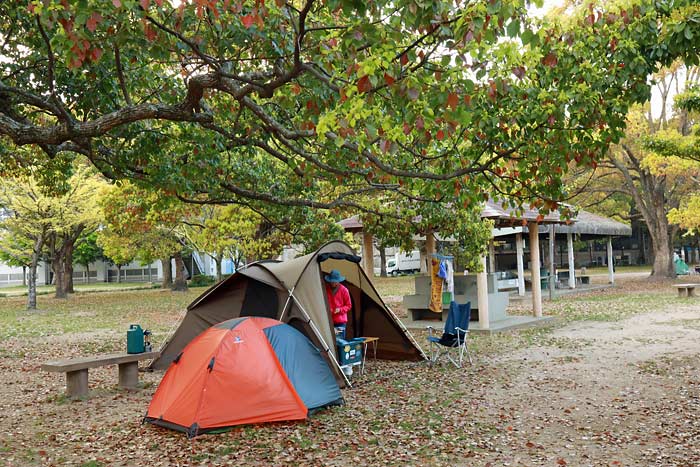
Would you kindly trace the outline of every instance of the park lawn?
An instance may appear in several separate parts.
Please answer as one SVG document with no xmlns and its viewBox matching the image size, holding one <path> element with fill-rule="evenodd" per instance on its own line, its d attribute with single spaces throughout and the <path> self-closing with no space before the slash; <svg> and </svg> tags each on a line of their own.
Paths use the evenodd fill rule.
<svg viewBox="0 0 700 467">
<path fill-rule="evenodd" d="M 11 428 L 0 433 L 0 450 L 7 466 L 74 465 L 85 467 L 101 467 L 123 465 L 288 465 L 480 465 L 502 443 L 516 442 L 505 436 L 503 420 L 478 408 L 492 387 L 510 387 L 513 377 L 508 368 L 496 363 L 500 357 L 529 348 L 547 348 L 579 351 L 585 343 L 553 336 L 550 327 L 486 336 L 474 336 L 470 344 L 478 364 L 459 370 L 447 365 L 430 368 L 423 362 L 399 362 L 369 361 L 366 375 L 354 377 L 354 388 L 342 391 L 347 403 L 344 407 L 326 410 L 304 422 L 237 427 L 224 434 L 203 436 L 189 442 L 182 434 L 140 423 L 162 373 L 142 373 L 143 390 L 132 392 L 116 388 L 116 368 L 90 369 L 91 397 L 85 401 L 68 401 L 62 395 L 66 385 L 63 375 L 40 372 L 39 365 L 46 360 L 124 349 L 128 324 L 137 323 L 154 331 L 154 342 L 159 343 L 178 322 L 185 307 L 205 289 L 201 288 L 182 293 L 159 290 L 126 291 L 75 295 L 64 301 L 45 296 L 39 298 L 39 311 L 27 312 L 22 297 L 0 298 L 0 422 Z M 561 322 L 575 320 L 608 321 L 647 311 L 670 301 L 686 303 L 670 294 L 666 283 L 655 289 L 645 283 L 545 302 L 545 313 L 561 317 Z M 375 281 L 381 295 L 399 296 L 411 288 L 412 277 L 401 277 Z M 417 331 L 414 335 L 423 346 L 426 334 Z"/>
<path fill-rule="evenodd" d="M 156 283 L 132 282 L 124 282 L 120 283 L 114 282 L 92 282 L 88 284 L 75 284 L 74 287 L 76 293 L 98 292 L 107 291 L 132 290 L 158 288 L 160 285 Z M 27 286 L 18 286 L 0 287 L 0 297 L 27 296 Z M 55 293 L 55 286 L 51 285 L 43 285 L 37 287 L 37 295 L 44 295 Z"/>
</svg>

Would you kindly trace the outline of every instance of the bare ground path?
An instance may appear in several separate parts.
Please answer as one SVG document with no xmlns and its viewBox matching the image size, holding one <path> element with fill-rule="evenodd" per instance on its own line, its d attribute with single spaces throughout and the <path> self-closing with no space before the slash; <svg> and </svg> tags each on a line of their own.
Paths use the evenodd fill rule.
<svg viewBox="0 0 700 467">
<path fill-rule="evenodd" d="M 531 347 L 497 359 L 514 378 L 494 388 L 494 392 L 486 397 L 486 403 L 492 407 L 499 407 L 500 417 L 508 424 L 503 432 L 506 442 L 501 452 L 493 457 L 494 465 L 571 465 L 700 466 L 700 302 L 681 305 L 671 305 L 663 309 L 614 322 L 576 322 L 553 332 L 551 336 L 557 346 Z"/>
<path fill-rule="evenodd" d="M 348 405 L 321 413 L 304 423 L 288 423 L 236 428 L 227 433 L 188 440 L 181 434 L 139 423 L 162 374 L 149 372 L 140 376 L 146 387 L 135 393 L 116 388 L 116 367 L 91 370 L 91 396 L 87 401 L 71 402 L 60 396 L 66 385 L 62 375 L 44 373 L 37 369 L 43 360 L 117 350 L 124 344 L 124 323 L 135 322 L 134 316 L 125 317 L 122 323 L 94 332 L 52 333 L 50 322 L 59 315 L 19 313 L 8 329 L 16 328 L 17 337 L 6 331 L 0 347 L 0 466 L 80 466 L 84 467 L 200 465 L 399 466 L 609 466 L 700 467 L 700 299 L 679 299 L 669 285 L 662 285 L 656 294 L 646 295 L 648 285 L 643 283 L 546 304 L 546 311 L 564 316 L 584 310 L 599 321 L 574 321 L 553 330 L 530 330 L 499 336 L 477 336 L 472 342 L 479 358 L 475 366 L 459 370 L 446 365 L 430 369 L 423 363 L 369 361 L 366 376 L 357 378 L 355 388 L 343 391 Z M 77 311 L 69 311 L 60 319 L 96 319 L 125 298 L 103 296 L 97 306 L 84 297 Z M 149 310 L 152 322 L 160 318 L 167 328 L 178 314 L 173 306 L 166 311 Z M 618 321 L 614 316 L 633 300 L 632 310 L 642 312 Z M 49 323 L 45 336 L 30 335 L 40 321 Z M 147 301 L 154 302 L 160 295 L 153 293 Z"/>
</svg>

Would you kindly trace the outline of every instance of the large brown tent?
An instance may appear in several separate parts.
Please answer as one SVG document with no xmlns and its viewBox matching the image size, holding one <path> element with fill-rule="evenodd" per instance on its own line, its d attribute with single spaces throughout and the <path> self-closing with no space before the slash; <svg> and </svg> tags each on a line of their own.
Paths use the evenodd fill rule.
<svg viewBox="0 0 700 467">
<path fill-rule="evenodd" d="M 353 309 L 348 315 L 347 337 L 378 336 L 377 358 L 397 360 L 419 360 L 427 357 L 400 321 L 385 304 L 359 264 L 360 260 L 349 245 L 340 241 L 331 241 L 313 253 L 284 262 L 258 262 L 249 264 L 227 279 L 211 287 L 188 306 L 186 315 L 175 332 L 162 348 L 160 356 L 150 366 L 155 369 L 164 369 L 173 361 L 188 343 L 207 328 L 224 321 L 243 316 L 261 316 L 280 320 L 298 329 L 323 351 L 340 385 L 349 384 L 337 362 L 333 324 L 326 297 L 323 276 L 332 269 L 337 269 L 347 278 L 345 283 L 351 294 Z"/>
</svg>

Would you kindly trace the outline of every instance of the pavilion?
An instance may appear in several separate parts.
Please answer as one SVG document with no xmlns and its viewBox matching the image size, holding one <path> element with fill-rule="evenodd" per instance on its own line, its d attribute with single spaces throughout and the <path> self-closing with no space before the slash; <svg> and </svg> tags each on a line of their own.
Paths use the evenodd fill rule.
<svg viewBox="0 0 700 467">
<path fill-rule="evenodd" d="M 478 324 L 472 327 L 473 331 L 491 332 L 524 325 L 532 325 L 544 319 L 542 315 L 542 289 L 540 265 L 540 234 L 549 235 L 549 281 L 554 281 L 555 276 L 554 252 L 557 237 L 566 238 L 568 253 L 568 285 L 571 289 L 576 287 L 573 240 L 574 234 L 584 239 L 608 237 L 607 260 L 610 284 L 614 284 L 614 262 L 612 246 L 612 236 L 631 236 L 631 228 L 619 222 L 584 211 L 579 211 L 574 219 L 565 219 L 557 211 L 542 216 L 538 210 L 526 208 L 517 211 L 493 200 L 489 200 L 483 205 L 481 217 L 494 221 L 493 237 L 515 236 L 517 265 L 518 296 L 525 296 L 524 255 L 524 244 L 523 233 L 528 235 L 530 255 L 530 267 L 532 306 L 532 317 L 510 317 L 502 322 L 490 322 L 488 292 L 488 273 L 496 273 L 496 257 L 493 238 L 490 243 L 488 256 L 482 256 L 482 272 L 476 274 L 477 292 Z M 339 221 L 346 231 L 362 235 L 362 252 L 373 251 L 373 236 L 363 231 L 358 215 Z M 436 232 L 428 232 L 425 238 L 425 257 L 429 259 L 435 251 Z M 362 254 L 363 268 L 371 274 L 374 268 L 374 254 Z M 551 299 L 553 293 L 554 283 L 550 282 L 548 287 Z"/>
</svg>

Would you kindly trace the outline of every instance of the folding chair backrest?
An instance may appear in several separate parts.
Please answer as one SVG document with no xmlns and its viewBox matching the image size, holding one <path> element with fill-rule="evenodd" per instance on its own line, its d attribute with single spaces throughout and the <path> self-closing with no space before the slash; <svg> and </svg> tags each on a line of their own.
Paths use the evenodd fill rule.
<svg viewBox="0 0 700 467">
<path fill-rule="evenodd" d="M 459 304 L 455 301 L 451 301 L 450 306 L 447 321 L 446 319 L 444 330 L 445 333 L 454 334 L 458 333 L 454 329 L 458 327 L 465 330 L 468 330 L 471 307 L 470 301 L 464 304 Z"/>
</svg>

